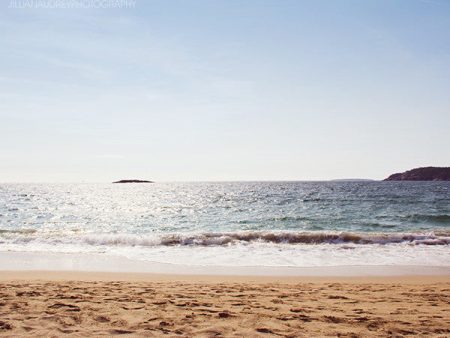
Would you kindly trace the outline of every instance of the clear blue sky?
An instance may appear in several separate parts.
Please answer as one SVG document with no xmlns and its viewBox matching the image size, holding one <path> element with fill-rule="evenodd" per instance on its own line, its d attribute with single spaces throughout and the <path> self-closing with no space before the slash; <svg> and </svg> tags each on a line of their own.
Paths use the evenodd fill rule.
<svg viewBox="0 0 450 338">
<path fill-rule="evenodd" d="M 394 172 L 427 165 L 450 166 L 450 0 L 336 1 L 261 0 L 255 1 L 149 1 L 137 0 L 134 9 L 77 9 L 9 8 L 9 0 L 0 3 L 0 182 L 105 182 L 125 178 L 164 180 L 303 180 L 362 177 L 380 179 Z"/>
</svg>

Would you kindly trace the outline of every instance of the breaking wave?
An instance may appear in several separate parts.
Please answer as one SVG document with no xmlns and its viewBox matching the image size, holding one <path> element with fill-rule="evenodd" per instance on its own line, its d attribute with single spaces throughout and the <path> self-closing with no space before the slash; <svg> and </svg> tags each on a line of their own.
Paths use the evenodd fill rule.
<svg viewBox="0 0 450 338">
<path fill-rule="evenodd" d="M 450 245 L 450 232 L 446 231 L 426 233 L 362 233 L 342 232 L 338 233 L 332 232 L 268 232 L 260 231 L 238 232 L 211 232 L 194 234 L 190 233 L 181 233 L 142 235 L 126 234 L 91 234 L 72 236 L 57 236 L 53 234 L 49 236 L 31 232 L 16 232 L 14 237 L 10 231 L 7 237 L 5 232 L 0 231 L 0 243 L 7 238 L 8 242 L 33 241 L 39 241 L 61 243 L 74 243 L 92 245 L 117 246 L 141 246 L 145 247 L 168 246 L 224 246 L 255 243 L 300 245 L 305 244 L 311 245 L 320 244 L 340 244 L 379 245 L 398 244 L 423 245 Z"/>
<path fill-rule="evenodd" d="M 130 238 L 115 237 L 103 238 L 98 238 L 102 242 L 106 240 L 103 244 L 115 244 L 152 246 L 156 245 L 169 246 L 221 246 L 226 245 L 258 242 L 263 243 L 286 244 L 340 244 L 344 243 L 365 244 L 385 244 L 404 243 L 434 245 L 446 245 L 450 244 L 450 234 L 447 236 L 432 234 L 396 234 L 374 233 L 369 234 L 357 233 L 328 233 L 322 232 L 318 233 L 308 232 L 238 232 L 234 233 L 212 233 L 190 234 L 171 234 L 161 235 L 157 240 L 138 237 Z M 90 244 L 94 244 L 97 240 L 97 238 L 89 238 Z"/>
</svg>

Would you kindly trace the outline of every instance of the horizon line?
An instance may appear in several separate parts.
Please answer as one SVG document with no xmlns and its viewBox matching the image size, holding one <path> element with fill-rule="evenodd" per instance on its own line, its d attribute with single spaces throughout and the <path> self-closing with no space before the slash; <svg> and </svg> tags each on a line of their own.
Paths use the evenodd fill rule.
<svg viewBox="0 0 450 338">
<path fill-rule="evenodd" d="M 244 182 L 321 182 L 344 181 L 383 181 L 384 179 L 356 178 L 337 178 L 335 179 L 270 179 L 240 180 L 159 180 L 149 180 L 153 183 L 226 183 L 231 182 L 229 183 L 237 182 L 235 183 Z M 2 181 L 0 184 L 105 184 L 114 183 L 114 181 Z"/>
</svg>

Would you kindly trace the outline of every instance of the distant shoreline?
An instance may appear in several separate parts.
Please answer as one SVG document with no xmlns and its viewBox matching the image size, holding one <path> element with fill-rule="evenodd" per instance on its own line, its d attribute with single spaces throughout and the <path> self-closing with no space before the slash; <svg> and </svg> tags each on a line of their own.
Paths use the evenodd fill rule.
<svg viewBox="0 0 450 338">
<path fill-rule="evenodd" d="M 138 183 L 155 183 L 152 181 L 145 180 L 129 179 L 123 179 L 125 180 L 121 180 L 113 182 L 113 184 L 117 184 Z"/>
</svg>

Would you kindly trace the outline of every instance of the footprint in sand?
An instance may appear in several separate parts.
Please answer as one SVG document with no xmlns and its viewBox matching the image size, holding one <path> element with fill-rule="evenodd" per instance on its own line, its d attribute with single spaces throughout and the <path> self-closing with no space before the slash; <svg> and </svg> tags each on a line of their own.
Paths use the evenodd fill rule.
<svg viewBox="0 0 450 338">
<path fill-rule="evenodd" d="M 95 321 L 102 323 L 110 322 L 111 321 L 109 317 L 107 316 L 100 315 L 100 316 L 95 317 Z"/>
<path fill-rule="evenodd" d="M 11 324 L 4 321 L 0 321 L 0 331 L 5 331 L 14 329 L 13 328 L 13 326 Z"/>
</svg>

